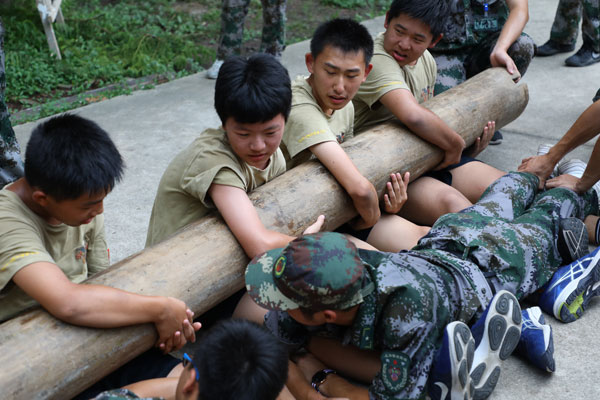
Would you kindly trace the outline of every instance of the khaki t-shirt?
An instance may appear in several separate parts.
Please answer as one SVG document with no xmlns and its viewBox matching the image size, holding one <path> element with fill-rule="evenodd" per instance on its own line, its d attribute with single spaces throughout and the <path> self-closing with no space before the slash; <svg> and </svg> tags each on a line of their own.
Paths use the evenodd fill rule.
<svg viewBox="0 0 600 400">
<path fill-rule="evenodd" d="M 384 95 L 392 90 L 401 89 L 410 90 L 420 104 L 433 96 L 437 70 L 436 62 L 427 49 L 413 66 L 400 67 L 396 60 L 386 52 L 383 46 L 383 33 L 379 33 L 374 42 L 374 55 L 371 62 L 373 67 L 366 80 L 360 87 L 353 101 L 355 110 L 354 126 L 357 133 L 377 124 L 394 118 L 394 115 L 378 100 Z"/>
<path fill-rule="evenodd" d="M 299 77 L 292 83 L 292 108 L 286 124 L 281 147 L 290 168 L 311 158 L 309 147 L 323 142 L 334 141 L 341 143 L 353 136 L 354 109 L 351 101 L 342 109 L 333 112 L 331 116 L 324 113 L 315 98 L 306 77 Z"/>
<path fill-rule="evenodd" d="M 177 155 L 167 168 L 160 181 L 153 207 L 145 247 L 151 246 L 163 240 L 179 229 L 198 219 L 215 207 L 207 193 L 212 183 L 236 187 L 249 192 L 285 172 L 285 160 L 279 148 L 270 158 L 268 166 L 263 170 L 250 166 L 237 157 L 231 148 L 224 129 L 207 129 L 186 149 Z"/>
<path fill-rule="evenodd" d="M 89 224 L 73 227 L 64 224 L 51 225 L 28 208 L 15 193 L 6 189 L 0 190 L 0 321 L 7 320 L 21 311 L 38 304 L 30 297 L 12 282 L 12 278 L 21 269 L 35 262 L 48 262 L 56 264 L 72 282 L 79 283 L 109 266 L 109 258 L 108 249 L 104 234 L 104 222 L 102 214 L 98 215 Z"/>
</svg>

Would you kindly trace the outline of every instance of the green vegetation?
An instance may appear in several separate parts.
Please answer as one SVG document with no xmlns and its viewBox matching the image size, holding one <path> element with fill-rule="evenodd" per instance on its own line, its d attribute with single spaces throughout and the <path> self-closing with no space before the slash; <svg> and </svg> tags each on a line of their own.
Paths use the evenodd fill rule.
<svg viewBox="0 0 600 400">
<path fill-rule="evenodd" d="M 35 112 L 30 112 L 18 120 L 13 119 L 14 124 L 42 117 L 114 96 L 131 92 L 132 87 L 125 83 L 132 78 L 155 77 L 154 81 L 144 82 L 152 84 L 197 72 L 209 66 L 214 59 L 220 24 L 220 1 L 208 0 L 177 1 L 173 0 L 70 0 L 63 2 L 64 26 L 53 25 L 63 58 L 56 60 L 49 51 L 41 22 L 33 1 L 15 1 L 0 7 L 0 13 L 6 31 L 5 46 L 7 81 L 6 95 L 10 111 L 14 112 L 36 106 Z M 385 10 L 381 0 L 360 1 L 356 0 L 319 0 L 299 1 L 289 0 L 288 5 L 287 42 L 292 43 L 308 38 L 319 23 L 329 17 L 352 17 L 359 19 L 369 18 Z M 255 51 L 258 46 L 262 24 L 262 13 L 260 1 L 252 0 L 245 30 L 245 51 Z M 100 94 L 86 95 L 90 90 L 105 87 L 109 85 L 111 89 Z M 58 99 L 72 97 L 66 102 Z M 315 15 L 321 16 L 319 20 L 314 20 Z"/>
</svg>

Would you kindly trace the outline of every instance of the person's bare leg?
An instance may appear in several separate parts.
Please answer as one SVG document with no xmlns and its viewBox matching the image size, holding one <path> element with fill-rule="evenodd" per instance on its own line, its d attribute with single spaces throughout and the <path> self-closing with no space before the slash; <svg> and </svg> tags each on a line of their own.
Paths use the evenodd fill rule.
<svg viewBox="0 0 600 400">
<path fill-rule="evenodd" d="M 372 229 L 366 241 L 379 250 L 389 252 L 396 252 L 410 249 L 416 245 L 419 239 L 429 232 L 430 227 L 417 225 L 397 215 L 384 214 L 379 220 Z"/>
<path fill-rule="evenodd" d="M 260 325 L 264 325 L 264 317 L 268 310 L 265 309 L 256 304 L 248 294 L 249 293 L 245 293 L 240 300 L 237 305 L 233 313 L 232 318 L 241 319 L 245 319 L 256 323 Z"/>
<path fill-rule="evenodd" d="M 598 225 L 600 218 L 599 216 L 591 215 L 590 215 L 585 218 L 584 223 L 585 223 L 588 234 L 589 239 L 589 243 L 593 245 L 597 245 L 600 244 L 597 240 L 596 234 L 597 234 Z"/>
<path fill-rule="evenodd" d="M 365 383 L 370 383 L 381 368 L 380 352 L 373 350 L 362 350 L 354 346 L 348 345 L 345 346 L 336 340 L 312 336 L 307 348 L 313 355 L 329 368 L 335 369 L 343 375 Z"/>
<path fill-rule="evenodd" d="M 472 205 L 472 202 L 455 188 L 433 178 L 429 177 L 422 177 L 409 184 L 407 189 L 408 199 L 400 211 L 401 216 L 417 224 L 422 225 L 432 226 L 438 218 L 442 215 L 453 212 L 457 212 Z"/>
<path fill-rule="evenodd" d="M 476 203 L 489 185 L 502 176 L 506 175 L 506 173 L 482 162 L 474 161 L 455 168 L 450 171 L 452 175 L 452 187 L 456 188 L 461 193 L 472 203 Z"/>
</svg>

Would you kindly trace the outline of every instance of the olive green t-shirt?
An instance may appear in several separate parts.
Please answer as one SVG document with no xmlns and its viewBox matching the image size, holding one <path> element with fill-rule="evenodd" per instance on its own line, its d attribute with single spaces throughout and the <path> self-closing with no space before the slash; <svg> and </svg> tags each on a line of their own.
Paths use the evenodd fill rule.
<svg viewBox="0 0 600 400">
<path fill-rule="evenodd" d="M 354 112 L 352 102 L 348 103 L 344 108 L 334 111 L 331 116 L 324 113 L 315 98 L 306 77 L 298 77 L 292 84 L 292 108 L 286 124 L 281 147 L 286 159 L 289 168 L 299 164 L 311 158 L 309 147 L 323 142 L 334 141 L 341 143 L 353 136 Z"/>
<path fill-rule="evenodd" d="M 383 32 L 374 39 L 374 54 L 371 62 L 373 67 L 366 80 L 361 86 L 353 100 L 355 111 L 354 128 L 357 133 L 377 124 L 394 118 L 393 114 L 379 101 L 386 93 L 398 89 L 410 90 L 420 104 L 432 97 L 437 73 L 437 67 L 434 59 L 427 49 L 413 66 L 408 65 L 401 67 L 394 58 L 387 53 L 383 46 Z"/>
<path fill-rule="evenodd" d="M 263 170 L 248 165 L 235 155 L 223 129 L 207 129 L 189 146 L 175 157 L 162 176 L 155 199 L 147 235 L 146 247 L 151 246 L 165 239 L 176 231 L 203 216 L 215 207 L 207 193 L 212 183 L 240 188 L 248 193 L 285 172 L 285 161 L 280 149 L 271 155 L 267 167 Z"/>
<path fill-rule="evenodd" d="M 93 274 L 109 267 L 109 258 L 108 249 L 104 234 L 104 222 L 102 214 L 98 215 L 88 224 L 73 227 L 64 224 L 52 225 L 36 214 L 23 203 L 17 194 L 5 188 L 0 191 L 0 321 L 6 320 L 26 309 L 39 304 L 12 282 L 12 278 L 21 269 L 35 262 L 47 262 L 55 264 L 63 271 L 70 281 L 80 283 Z"/>
</svg>

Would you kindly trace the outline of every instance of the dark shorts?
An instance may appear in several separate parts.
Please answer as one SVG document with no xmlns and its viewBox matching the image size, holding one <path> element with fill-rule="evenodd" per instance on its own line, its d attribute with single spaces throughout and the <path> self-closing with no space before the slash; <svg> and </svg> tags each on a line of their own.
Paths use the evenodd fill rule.
<svg viewBox="0 0 600 400">
<path fill-rule="evenodd" d="M 442 182 L 450 186 L 452 185 L 452 177 L 451 170 L 471 162 L 482 162 L 470 156 L 462 155 L 460 161 L 457 163 L 449 166 L 443 169 L 435 171 L 429 171 L 422 176 L 430 177 Z"/>
<path fill-rule="evenodd" d="M 355 230 L 351 228 L 349 224 L 344 224 L 335 230 L 335 232 L 346 234 L 348 234 L 366 242 L 369 235 L 372 229 L 372 227 L 360 230 Z"/>
</svg>

